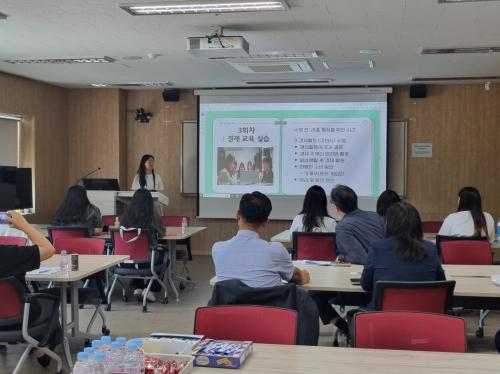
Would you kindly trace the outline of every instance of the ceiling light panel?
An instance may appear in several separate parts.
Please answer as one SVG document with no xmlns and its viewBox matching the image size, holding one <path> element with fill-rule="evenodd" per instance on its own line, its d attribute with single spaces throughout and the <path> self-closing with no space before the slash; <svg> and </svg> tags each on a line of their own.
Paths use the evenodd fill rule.
<svg viewBox="0 0 500 374">
<path fill-rule="evenodd" d="M 15 64 L 64 64 L 87 63 L 111 63 L 115 61 L 115 60 L 109 57 L 105 56 L 103 57 L 95 57 L 73 58 L 62 58 L 40 59 L 18 59 L 4 60 L 4 62 Z"/>
<path fill-rule="evenodd" d="M 438 0 L 438 3 L 448 4 L 455 3 L 459 3 L 476 2 L 495 1 L 499 1 L 497 0 Z"/>
<path fill-rule="evenodd" d="M 283 11 L 289 9 L 286 0 L 270 1 L 262 1 L 258 0 L 252 1 L 207 0 L 205 1 L 179 1 L 159 3 L 143 4 L 120 4 L 120 8 L 126 11 L 132 15 L 167 15 L 190 14 L 223 13 L 242 12 L 269 11 Z"/>
<path fill-rule="evenodd" d="M 424 48 L 421 50 L 421 54 L 454 54 L 477 53 L 495 53 L 500 52 L 500 46 L 485 46 L 483 47 L 458 47 L 452 48 Z"/>
</svg>

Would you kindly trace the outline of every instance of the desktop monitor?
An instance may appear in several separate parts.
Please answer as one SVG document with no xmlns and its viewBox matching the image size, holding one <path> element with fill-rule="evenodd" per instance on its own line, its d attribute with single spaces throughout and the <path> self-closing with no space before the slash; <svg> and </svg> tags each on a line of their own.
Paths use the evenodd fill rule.
<svg viewBox="0 0 500 374">
<path fill-rule="evenodd" d="M 91 178 L 85 178 L 82 180 L 84 186 L 86 190 L 99 190 L 114 191 L 118 191 L 120 190 L 118 181 L 117 179 Z"/>
<path fill-rule="evenodd" d="M 17 168 L 16 173 L 16 190 L 15 209 L 26 209 L 33 208 L 33 201 L 32 178 L 32 172 L 31 168 Z"/>
<path fill-rule="evenodd" d="M 5 211 L 15 209 L 16 191 L 16 167 L 12 166 L 0 166 L 0 211 Z"/>
</svg>

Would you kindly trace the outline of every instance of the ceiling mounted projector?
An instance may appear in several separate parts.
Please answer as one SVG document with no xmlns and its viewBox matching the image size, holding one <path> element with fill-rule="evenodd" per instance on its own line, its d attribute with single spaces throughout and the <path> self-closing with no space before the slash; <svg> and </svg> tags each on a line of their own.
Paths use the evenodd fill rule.
<svg viewBox="0 0 500 374">
<path fill-rule="evenodd" d="M 191 37 L 187 39 L 187 51 L 194 55 L 199 57 L 215 59 L 224 58 L 248 57 L 249 53 L 249 43 L 241 36 L 224 36 L 216 34 L 212 36 L 198 37 Z"/>
</svg>

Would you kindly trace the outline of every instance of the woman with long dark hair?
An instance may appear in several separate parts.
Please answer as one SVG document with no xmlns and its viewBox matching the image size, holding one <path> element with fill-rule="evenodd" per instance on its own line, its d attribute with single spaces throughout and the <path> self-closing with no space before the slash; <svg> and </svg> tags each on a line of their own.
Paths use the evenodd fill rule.
<svg viewBox="0 0 500 374">
<path fill-rule="evenodd" d="M 329 215 L 327 205 L 328 207 L 326 194 L 323 188 L 314 184 L 307 191 L 304 199 L 302 211 L 294 218 L 290 229 L 290 233 L 297 232 L 335 232 L 336 221 Z"/>
<path fill-rule="evenodd" d="M 87 196 L 86 188 L 78 185 L 74 185 L 69 188 L 61 205 L 56 212 L 53 218 L 52 224 L 55 226 L 85 226 L 89 227 L 90 233 L 101 234 L 103 226 L 100 209 L 91 204 Z"/>
<path fill-rule="evenodd" d="M 458 194 L 459 199 L 457 211 L 447 216 L 442 225 L 439 231 L 439 235 L 454 236 L 463 236 L 479 238 L 482 237 L 488 238 L 491 243 L 495 240 L 495 230 L 493 217 L 488 212 L 483 212 L 482 207 L 481 196 L 478 190 L 473 187 L 463 187 Z"/>
<path fill-rule="evenodd" d="M 141 188 L 135 192 L 121 219 L 121 226 L 128 228 L 138 228 L 146 230 L 150 230 L 154 240 L 165 235 L 166 229 L 160 216 L 155 212 L 153 199 L 149 190 Z M 138 300 L 142 299 L 146 286 L 144 281 L 139 279 L 135 279 L 130 282 L 130 287 L 134 289 L 133 295 Z M 157 299 L 153 292 L 157 292 L 161 290 L 161 286 L 156 282 L 154 282 L 147 296 L 148 300 L 153 302 Z M 158 258 L 156 262 L 161 261 Z"/>
<path fill-rule="evenodd" d="M 420 216 L 417 210 L 411 204 L 400 202 L 390 206 L 385 216 L 386 226 L 386 238 L 372 242 L 361 278 L 361 286 L 368 291 L 372 291 L 377 281 L 407 281 L 407 282 L 444 280 L 445 276 L 434 244 L 423 240 L 423 234 Z"/>
<path fill-rule="evenodd" d="M 383 192 L 382 192 L 377 201 L 376 206 L 376 210 L 378 214 L 382 217 L 384 217 L 385 216 L 387 211 L 392 204 L 397 203 L 401 201 L 401 199 L 395 191 L 388 189 Z"/>
<path fill-rule="evenodd" d="M 164 191 L 164 185 L 161 177 L 154 169 L 155 159 L 152 155 L 146 154 L 142 156 L 138 169 L 137 174 L 134 178 L 131 189 L 136 190 L 142 188 L 155 191 Z"/>
</svg>

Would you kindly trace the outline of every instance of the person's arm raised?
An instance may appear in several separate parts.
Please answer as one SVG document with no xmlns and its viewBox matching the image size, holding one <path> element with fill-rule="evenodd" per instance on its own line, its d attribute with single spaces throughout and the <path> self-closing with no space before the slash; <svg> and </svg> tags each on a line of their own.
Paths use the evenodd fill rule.
<svg viewBox="0 0 500 374">
<path fill-rule="evenodd" d="M 19 213 L 14 211 L 9 211 L 8 213 L 10 222 L 10 226 L 24 232 L 28 237 L 33 244 L 38 246 L 40 253 L 40 261 L 43 261 L 53 256 L 55 252 L 54 248 L 47 238 L 27 222 L 25 218 Z"/>
</svg>

